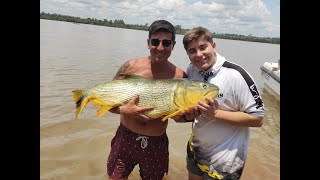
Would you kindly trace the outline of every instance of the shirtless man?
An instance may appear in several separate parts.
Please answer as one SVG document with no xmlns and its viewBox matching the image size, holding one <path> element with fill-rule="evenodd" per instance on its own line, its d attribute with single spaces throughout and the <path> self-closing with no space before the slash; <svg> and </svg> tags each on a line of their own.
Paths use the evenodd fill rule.
<svg viewBox="0 0 320 180">
<path fill-rule="evenodd" d="M 109 111 L 120 114 L 121 120 L 115 136 L 112 140 L 111 145 L 111 150 L 108 159 L 107 168 L 109 179 L 127 179 L 137 163 L 140 168 L 140 175 L 142 179 L 161 179 L 168 174 L 169 153 L 168 150 L 168 138 L 166 132 L 168 121 L 162 121 L 161 118 L 155 119 L 149 118 L 142 113 L 145 111 L 150 110 L 154 107 L 140 107 L 136 106 L 140 96 L 137 96 L 124 105 Z M 163 79 L 186 78 L 186 73 L 168 61 L 175 44 L 175 28 L 170 22 L 163 20 L 159 20 L 152 23 L 149 28 L 149 36 L 147 40 L 148 49 L 150 50 L 150 55 L 146 57 L 129 60 L 122 65 L 113 79 L 121 79 L 120 73 L 129 73 L 142 76 L 149 79 Z"/>
</svg>

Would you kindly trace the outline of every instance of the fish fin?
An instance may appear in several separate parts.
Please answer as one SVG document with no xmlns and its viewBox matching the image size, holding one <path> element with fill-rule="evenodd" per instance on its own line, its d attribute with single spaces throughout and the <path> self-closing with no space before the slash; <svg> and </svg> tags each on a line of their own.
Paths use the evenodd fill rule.
<svg viewBox="0 0 320 180">
<path fill-rule="evenodd" d="M 112 108 L 114 108 L 112 106 L 104 105 L 102 106 L 101 107 L 98 111 L 97 109 L 97 114 L 100 118 L 102 116 L 108 111 Z"/>
<path fill-rule="evenodd" d="M 72 91 L 73 95 L 73 98 L 76 103 L 81 99 L 84 93 L 84 90 L 77 89 Z"/>
<path fill-rule="evenodd" d="M 100 118 L 102 116 L 108 111 L 112 108 L 114 107 L 110 105 L 108 105 L 102 102 L 97 98 L 93 99 L 91 101 L 94 106 L 101 106 L 101 108 L 97 110 L 97 114 Z"/>
<path fill-rule="evenodd" d="M 103 103 L 97 99 L 94 99 L 91 101 L 92 105 L 97 106 L 102 106 L 106 104 L 104 103 Z"/>
<path fill-rule="evenodd" d="M 162 121 L 164 121 L 174 116 L 182 114 L 184 111 L 183 110 L 179 110 L 175 112 L 166 116 L 163 118 L 162 117 Z"/>
<path fill-rule="evenodd" d="M 84 90 L 77 89 L 72 91 L 73 95 L 73 98 L 76 104 L 76 108 L 75 115 L 77 119 L 78 117 L 87 103 L 88 103 L 89 100 L 90 99 L 86 97 L 85 92 Z"/>
<path fill-rule="evenodd" d="M 119 76 L 124 77 L 122 79 L 132 78 L 137 79 L 142 79 L 140 78 L 145 79 L 147 78 L 142 77 L 142 76 L 129 73 L 120 73 Z"/>
</svg>

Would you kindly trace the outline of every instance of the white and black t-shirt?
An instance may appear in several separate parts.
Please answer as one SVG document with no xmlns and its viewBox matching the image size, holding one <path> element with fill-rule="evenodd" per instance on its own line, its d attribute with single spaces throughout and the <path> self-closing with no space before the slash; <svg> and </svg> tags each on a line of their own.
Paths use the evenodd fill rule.
<svg viewBox="0 0 320 180">
<path fill-rule="evenodd" d="M 196 153 L 196 157 L 199 162 L 204 164 L 213 166 L 220 173 L 224 172 L 231 173 L 243 168 L 247 153 L 250 133 L 249 132 L 249 127 L 235 126 L 224 122 L 207 119 L 200 115 L 193 123 L 193 131 L 194 137 L 192 145 Z M 217 53 L 217 60 L 213 67 L 206 71 L 202 71 L 192 64 L 188 65 L 187 72 L 188 78 L 192 80 L 199 80 L 208 82 L 214 84 L 219 87 L 219 94 L 216 99 L 218 103 L 218 108 L 229 111 L 240 111 L 259 117 L 264 117 L 264 105 L 259 93 L 256 85 L 250 74 L 237 64 L 226 61 L 226 59 Z"/>
</svg>

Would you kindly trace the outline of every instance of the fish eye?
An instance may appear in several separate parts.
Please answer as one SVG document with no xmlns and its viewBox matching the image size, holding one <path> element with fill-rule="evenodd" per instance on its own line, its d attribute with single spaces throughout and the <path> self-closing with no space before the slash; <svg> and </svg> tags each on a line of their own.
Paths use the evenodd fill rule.
<svg viewBox="0 0 320 180">
<path fill-rule="evenodd" d="M 203 88 L 206 89 L 207 87 L 207 85 L 205 84 L 203 84 Z"/>
</svg>

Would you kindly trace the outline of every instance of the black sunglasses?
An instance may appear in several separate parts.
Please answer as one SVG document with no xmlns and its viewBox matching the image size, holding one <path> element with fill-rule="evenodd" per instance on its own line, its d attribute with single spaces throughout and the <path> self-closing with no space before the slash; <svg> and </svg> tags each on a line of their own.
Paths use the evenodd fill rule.
<svg viewBox="0 0 320 180">
<path fill-rule="evenodd" d="M 172 41 L 170 40 L 165 39 L 163 40 L 162 41 L 162 45 L 165 47 L 169 47 L 170 46 Z M 160 40 L 158 39 L 151 39 L 151 45 L 154 46 L 158 46 L 160 44 Z"/>
</svg>

